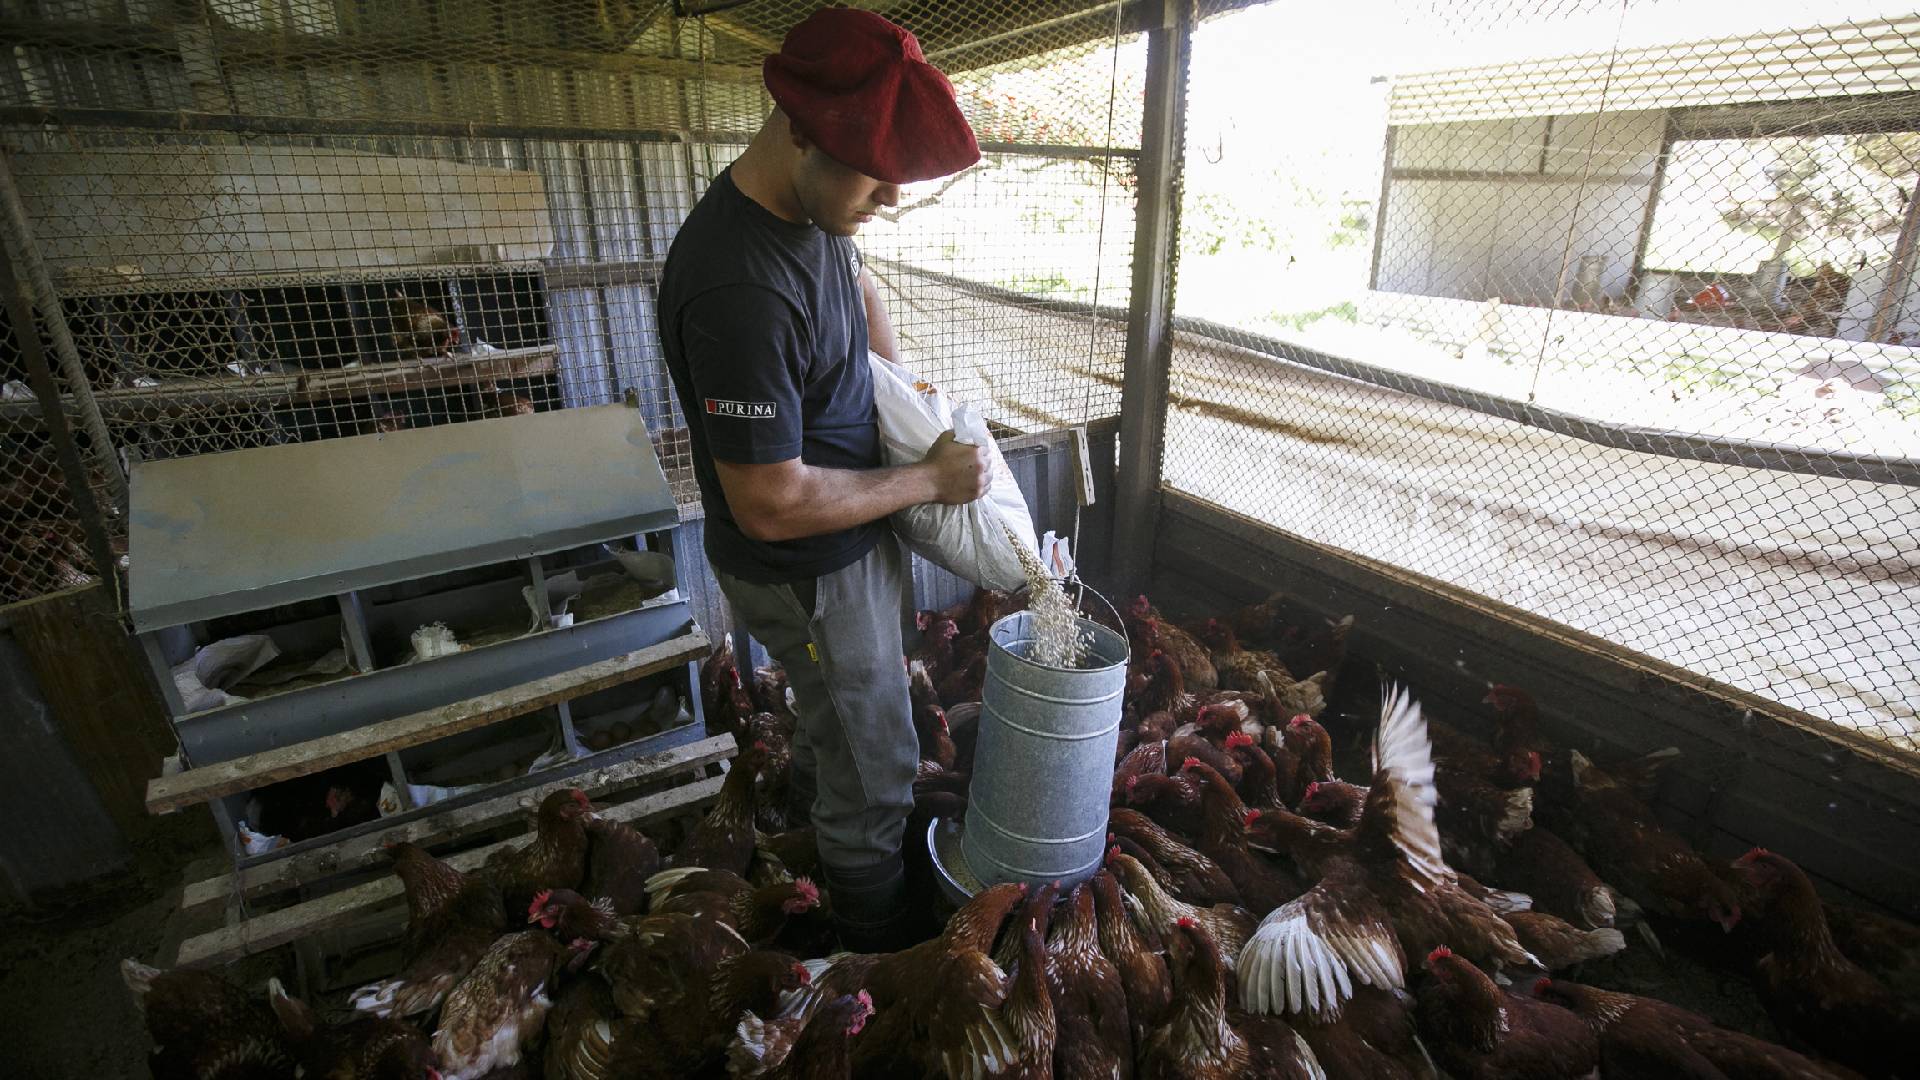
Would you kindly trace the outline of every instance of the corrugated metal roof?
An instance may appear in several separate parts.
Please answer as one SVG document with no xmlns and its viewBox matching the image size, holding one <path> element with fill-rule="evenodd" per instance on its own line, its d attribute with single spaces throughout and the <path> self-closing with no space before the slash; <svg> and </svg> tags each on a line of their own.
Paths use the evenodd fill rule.
<svg viewBox="0 0 1920 1080">
<path fill-rule="evenodd" d="M 1920 13 L 1912 16 L 1741 37 L 1402 75 L 1392 81 L 1388 123 L 1398 125 L 1673 107 L 1814 99 L 1920 90 Z"/>
</svg>

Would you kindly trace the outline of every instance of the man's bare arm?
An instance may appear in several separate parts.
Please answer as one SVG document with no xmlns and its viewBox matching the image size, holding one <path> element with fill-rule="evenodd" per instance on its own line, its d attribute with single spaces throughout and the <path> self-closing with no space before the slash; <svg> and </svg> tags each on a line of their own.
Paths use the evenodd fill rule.
<svg viewBox="0 0 1920 1080">
<path fill-rule="evenodd" d="M 900 348 L 897 336 L 889 315 L 880 298 L 876 283 L 869 272 L 863 268 L 858 278 L 867 315 L 870 349 L 884 358 L 895 363 L 900 363 Z"/>
<path fill-rule="evenodd" d="M 926 458 L 917 464 L 865 470 L 832 469 L 807 465 L 798 458 L 771 464 L 738 464 L 715 460 L 715 468 L 736 522 L 747 537 L 768 543 L 836 532 L 877 520 L 906 507 L 927 503 L 966 504 L 986 493 L 988 460 L 984 449 L 954 442 L 950 431 L 931 447 Z"/>
</svg>

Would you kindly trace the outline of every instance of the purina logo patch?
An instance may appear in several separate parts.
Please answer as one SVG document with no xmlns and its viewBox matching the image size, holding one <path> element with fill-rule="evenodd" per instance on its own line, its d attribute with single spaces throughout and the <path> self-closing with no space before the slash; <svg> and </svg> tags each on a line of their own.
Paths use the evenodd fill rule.
<svg viewBox="0 0 1920 1080">
<path fill-rule="evenodd" d="M 778 410 L 775 402 L 751 402 L 708 398 L 705 403 L 707 414 L 721 417 L 747 419 L 774 419 Z"/>
</svg>

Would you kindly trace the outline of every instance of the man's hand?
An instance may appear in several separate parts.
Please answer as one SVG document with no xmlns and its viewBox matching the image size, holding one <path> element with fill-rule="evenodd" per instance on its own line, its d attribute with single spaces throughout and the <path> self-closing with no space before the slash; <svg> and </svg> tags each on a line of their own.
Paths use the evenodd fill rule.
<svg viewBox="0 0 1920 1080">
<path fill-rule="evenodd" d="M 936 489 L 935 502 L 948 505 L 963 505 L 977 500 L 987 492 L 990 459 L 984 448 L 956 442 L 954 432 L 948 431 L 940 436 L 929 449 L 922 463 L 931 469 Z"/>
<path fill-rule="evenodd" d="M 799 458 L 768 464 L 738 464 L 715 459 L 714 464 L 730 510 L 740 531 L 750 538 L 767 543 L 825 534 L 865 524 L 906 508 L 931 503 L 962 505 L 980 498 L 987 491 L 990 459 L 985 449 L 955 442 L 952 432 L 943 433 L 919 463 L 879 469 L 839 469 L 808 466 Z"/>
</svg>

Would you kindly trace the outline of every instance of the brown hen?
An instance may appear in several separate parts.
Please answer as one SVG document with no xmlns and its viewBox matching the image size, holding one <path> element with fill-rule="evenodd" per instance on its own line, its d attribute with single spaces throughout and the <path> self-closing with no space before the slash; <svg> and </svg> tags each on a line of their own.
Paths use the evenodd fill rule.
<svg viewBox="0 0 1920 1080">
<path fill-rule="evenodd" d="M 583 791 L 576 788 L 552 792 L 541 801 L 535 819 L 535 835 L 530 842 L 495 852 L 478 873 L 498 885 L 507 911 L 523 911 L 538 891 L 561 888 L 577 889 L 586 877 L 589 842 L 586 827 L 595 810 Z"/>
<path fill-rule="evenodd" d="M 1749 1080 L 1838 1080 L 1834 1072 L 1788 1049 L 1714 1024 L 1702 1016 L 1658 1000 L 1561 981 L 1541 979 L 1532 986 L 1535 997 L 1568 1009 L 1586 1023 L 1598 1040 L 1601 1068 L 1605 1076 L 1651 1076 L 1716 1080 L 1725 1076 Z"/>
<path fill-rule="evenodd" d="M 1583 1080 L 1593 1074 L 1599 1059 L 1598 1041 L 1580 1018 L 1561 1007 L 1506 992 L 1474 965 L 1443 947 L 1433 950 L 1426 961 L 1430 979 L 1419 989 L 1416 1013 L 1426 1047 L 1438 1064 L 1458 1080 Z"/>
<path fill-rule="evenodd" d="M 1167 872 L 1170 891 L 1187 902 L 1205 905 L 1220 903 L 1241 903 L 1240 895 L 1233 882 L 1216 861 L 1191 847 L 1139 811 L 1126 807 L 1116 807 L 1109 811 L 1109 830 L 1114 836 L 1134 842 Z"/>
<path fill-rule="evenodd" d="M 1111 960 L 1120 976 L 1125 998 L 1134 1054 L 1143 1046 L 1144 1032 L 1160 1021 L 1171 999 L 1170 975 L 1160 951 L 1158 936 L 1145 937 L 1127 912 L 1118 882 L 1109 871 L 1102 869 L 1089 879 L 1095 899 L 1098 936 L 1102 953 Z"/>
<path fill-rule="evenodd" d="M 1147 1033 L 1138 1064 L 1142 1080 L 1237 1080 L 1250 1077 L 1295 1080 L 1324 1076 L 1311 1048 L 1292 1028 L 1279 1018 L 1234 1012 L 1228 1009 L 1228 966 L 1212 935 L 1197 919 L 1182 916 L 1169 929 L 1167 948 L 1174 989 L 1173 999 L 1162 1022 Z"/>
<path fill-rule="evenodd" d="M 1356 982 L 1384 989 L 1404 988 L 1404 958 L 1453 940 L 1469 956 L 1494 968 L 1538 966 L 1495 912 L 1465 889 L 1442 855 L 1433 816 L 1434 799 L 1430 750 L 1419 705 L 1397 688 L 1386 689 L 1374 749 L 1374 775 L 1359 825 L 1345 830 L 1282 811 L 1250 812 L 1248 826 L 1254 846 L 1290 855 L 1308 876 L 1320 877 L 1313 890 L 1267 915 L 1240 960 L 1242 1003 L 1255 1011 L 1336 1014 Z"/>
<path fill-rule="evenodd" d="M 274 1014 L 265 1002 L 233 985 L 218 973 L 194 969 L 161 970 L 127 958 L 121 962 L 122 976 L 142 1014 L 153 1046 L 148 1063 L 155 1080 L 259 1080 L 295 1077 L 296 1061 Z"/>
<path fill-rule="evenodd" d="M 269 980 L 268 999 L 284 1030 L 302 1076 L 338 1080 L 438 1080 L 435 1056 L 428 1036 L 413 1024 L 397 1019 L 362 1016 L 332 1026 L 323 1022 L 305 1002 L 288 995 L 277 978 Z"/>
<path fill-rule="evenodd" d="M 1759 898 L 1763 912 L 1755 928 L 1767 950 L 1757 963 L 1756 984 L 1762 1001 L 1779 1026 L 1824 1055 L 1874 1077 L 1905 1075 L 1911 1069 L 1913 1048 L 1920 1039 L 1920 1011 L 1913 1002 L 1900 1000 L 1886 985 L 1843 955 L 1834 943 L 1816 891 L 1804 872 L 1786 857 L 1756 847 L 1736 861 L 1735 866 Z"/>
<path fill-rule="evenodd" d="M 408 895 L 409 922 L 402 948 L 400 971 L 394 977 L 363 986 L 350 997 L 351 1007 L 380 1017 L 403 1017 L 433 1012 L 471 969 L 505 927 L 506 920 L 499 889 L 493 880 L 478 874 L 464 875 L 410 844 L 394 845 L 395 869 Z"/>
<path fill-rule="evenodd" d="M 739 754 L 733 761 L 713 807 L 695 827 L 668 864 L 671 868 L 700 867 L 745 875 L 754 851 L 755 781 L 769 751 L 765 744 L 755 743 Z"/>
</svg>

